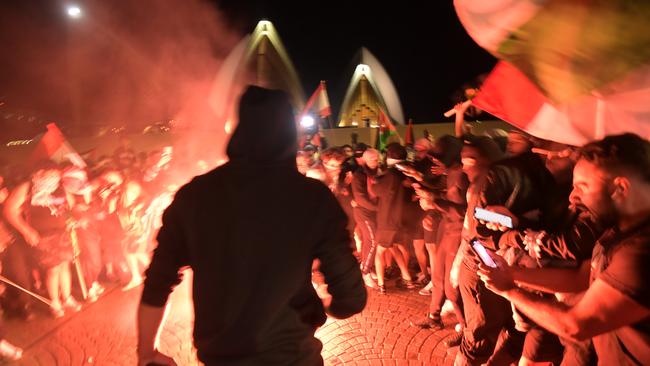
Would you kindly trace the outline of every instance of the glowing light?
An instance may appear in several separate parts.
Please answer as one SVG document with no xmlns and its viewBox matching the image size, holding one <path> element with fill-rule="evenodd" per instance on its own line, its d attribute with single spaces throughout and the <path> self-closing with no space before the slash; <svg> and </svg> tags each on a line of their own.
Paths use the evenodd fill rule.
<svg viewBox="0 0 650 366">
<path fill-rule="evenodd" d="M 314 126 L 315 122 L 313 117 L 309 115 L 307 115 L 301 118 L 300 125 L 304 128 L 309 128 Z"/>
<path fill-rule="evenodd" d="M 370 72 L 370 67 L 367 65 L 363 64 L 359 64 L 356 68 L 355 73 L 364 75 L 368 75 Z"/>
<path fill-rule="evenodd" d="M 78 6 L 74 5 L 71 5 L 67 7 L 67 14 L 72 18 L 80 18 L 82 14 L 82 12 L 80 8 Z"/>
<path fill-rule="evenodd" d="M 6 144 L 7 147 L 11 146 L 26 145 L 27 145 L 34 141 L 31 139 L 29 140 L 17 140 L 11 141 L 7 143 Z"/>
<path fill-rule="evenodd" d="M 224 126 L 224 131 L 225 129 L 226 134 L 230 134 L 232 131 L 232 122 L 229 120 L 227 120 Z"/>
</svg>

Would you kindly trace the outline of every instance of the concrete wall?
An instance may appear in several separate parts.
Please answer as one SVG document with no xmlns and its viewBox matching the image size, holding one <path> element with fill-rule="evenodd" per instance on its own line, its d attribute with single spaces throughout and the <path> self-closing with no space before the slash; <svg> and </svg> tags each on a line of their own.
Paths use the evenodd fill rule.
<svg viewBox="0 0 650 366">
<path fill-rule="evenodd" d="M 327 139 L 330 146 L 339 146 L 352 143 L 351 135 L 355 133 L 359 136 L 357 142 L 362 142 L 371 146 L 375 144 L 377 134 L 379 129 L 375 128 L 338 128 L 322 130 Z M 424 136 L 425 129 L 436 138 L 446 134 L 454 134 L 454 123 L 435 123 L 433 124 L 418 124 L 413 126 L 414 140 Z M 472 128 L 474 134 L 482 134 L 488 131 L 498 129 L 508 131 L 514 127 L 502 121 L 485 121 L 483 122 L 471 122 Z M 404 139 L 406 135 L 407 126 L 403 125 L 397 125 L 396 127 L 400 136 Z"/>
<path fill-rule="evenodd" d="M 351 135 L 354 133 L 358 134 L 358 141 L 374 146 L 379 128 L 336 128 L 334 129 L 327 129 L 323 131 L 328 141 L 330 146 L 339 146 L 352 143 Z M 69 138 L 69 142 L 78 152 L 82 153 L 96 148 L 95 156 L 100 156 L 106 154 L 111 154 L 118 145 L 118 136 L 110 134 L 100 137 Z M 178 137 L 174 132 L 158 134 L 138 134 L 128 135 L 135 151 L 149 151 L 173 144 Z M 20 164 L 29 156 L 37 143 L 35 139 L 30 145 L 14 146 L 0 145 L 0 160 L 10 164 L 16 163 Z M 454 134 L 453 123 L 436 123 L 434 124 L 423 124 L 413 125 L 415 139 L 422 137 L 425 129 L 436 138 L 445 134 Z M 487 131 L 496 129 L 509 130 L 513 128 L 506 123 L 501 121 L 472 122 L 474 134 L 481 134 Z M 405 139 L 407 126 L 400 125 L 396 127 L 400 136 Z"/>
</svg>

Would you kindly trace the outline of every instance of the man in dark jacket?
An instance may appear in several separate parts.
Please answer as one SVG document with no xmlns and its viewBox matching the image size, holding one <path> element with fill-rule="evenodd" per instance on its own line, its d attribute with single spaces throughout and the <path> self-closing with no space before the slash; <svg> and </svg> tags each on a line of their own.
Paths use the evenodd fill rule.
<svg viewBox="0 0 650 366">
<path fill-rule="evenodd" d="M 207 365 L 322 365 L 320 353 L 322 346 L 313 333 L 326 319 L 325 312 L 337 318 L 345 318 L 360 312 L 365 306 L 367 295 L 357 263 L 351 252 L 346 216 L 330 191 L 320 182 L 303 176 L 295 169 L 296 131 L 291 107 L 286 93 L 251 86 L 242 96 L 239 107 L 239 123 L 228 145 L 229 163 L 193 180 L 178 191 L 174 201 L 164 214 L 157 247 L 147 274 L 138 315 L 138 356 L 140 366 L 150 363 L 175 364 L 155 349 L 154 342 L 169 294 L 180 281 L 179 269 L 188 266 L 193 270 L 193 295 L 195 315 L 194 340 L 199 360 Z M 311 268 L 313 259 L 319 259 L 332 299 L 325 308 L 311 284 Z"/>
</svg>

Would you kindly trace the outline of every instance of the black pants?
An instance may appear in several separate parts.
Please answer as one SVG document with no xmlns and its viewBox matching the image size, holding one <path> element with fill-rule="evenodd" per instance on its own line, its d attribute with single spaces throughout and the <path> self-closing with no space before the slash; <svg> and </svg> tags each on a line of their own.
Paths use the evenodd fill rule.
<svg viewBox="0 0 650 366">
<path fill-rule="evenodd" d="M 497 340 L 502 329 L 513 327 L 512 313 L 510 304 L 507 300 L 487 289 L 477 275 L 477 264 L 474 258 L 469 258 L 466 253 L 466 257 L 461 265 L 459 277 L 459 285 L 466 323 L 460 348 L 460 352 L 468 365 L 480 365 L 486 362 L 493 353 Z"/>
<path fill-rule="evenodd" d="M 361 256 L 362 272 L 365 274 L 374 271 L 374 261 L 376 249 L 376 239 L 375 235 L 376 229 L 376 221 L 374 212 L 369 212 L 363 209 L 355 208 L 354 212 L 356 224 L 361 234 Z M 373 237 L 375 242 L 375 248 L 373 248 Z"/>
<path fill-rule="evenodd" d="M 36 268 L 34 264 L 31 248 L 21 239 L 16 239 L 13 243 L 9 244 L 4 254 L 3 263 L 2 275 L 13 282 L 28 290 L 33 290 L 33 280 L 31 272 L 32 268 Z M 30 295 L 8 284 L 2 302 L 2 306 L 7 313 L 12 314 L 12 313 L 19 314 L 25 311 L 26 306 L 30 303 L 31 299 Z"/>
</svg>

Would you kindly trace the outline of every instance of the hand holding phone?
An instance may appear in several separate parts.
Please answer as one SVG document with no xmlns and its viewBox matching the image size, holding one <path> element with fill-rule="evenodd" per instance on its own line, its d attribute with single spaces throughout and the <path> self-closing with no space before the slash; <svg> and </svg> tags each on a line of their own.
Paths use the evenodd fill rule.
<svg viewBox="0 0 650 366">
<path fill-rule="evenodd" d="M 501 225 L 503 227 L 511 229 L 514 227 L 512 217 L 494 212 L 483 208 L 475 207 L 474 218 L 490 223 Z"/>
<path fill-rule="evenodd" d="M 478 239 L 475 238 L 470 241 L 470 246 L 474 252 L 478 255 L 482 263 L 479 267 L 477 273 L 479 277 L 485 284 L 486 288 L 502 296 L 506 296 L 508 292 L 517 286 L 514 279 L 512 270 L 506 261 L 499 256 L 488 251 Z"/>
<path fill-rule="evenodd" d="M 481 241 L 475 238 L 470 241 L 470 245 L 475 254 L 478 256 L 482 263 L 489 267 L 493 268 L 497 268 L 498 266 L 488 251 L 481 242 Z"/>
</svg>

